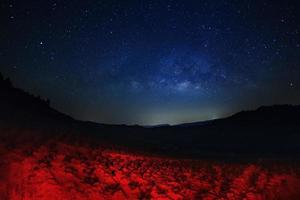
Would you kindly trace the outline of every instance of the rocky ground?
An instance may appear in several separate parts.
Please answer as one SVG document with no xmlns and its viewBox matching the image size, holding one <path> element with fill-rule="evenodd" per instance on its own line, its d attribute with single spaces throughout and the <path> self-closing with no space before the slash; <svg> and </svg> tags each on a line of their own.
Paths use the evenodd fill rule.
<svg viewBox="0 0 300 200">
<path fill-rule="evenodd" d="M 37 139 L 30 137 L 24 137 L 20 140 L 13 137 L 5 137 L 13 134 L 2 134 L 1 142 L 0 199 L 9 200 L 69 200 L 132 199 L 168 199 L 225 200 L 247 199 L 252 200 L 300 200 L 300 168 L 297 162 L 262 161 L 250 162 L 232 162 L 200 160 L 184 160 L 142 155 L 117 151 L 99 146 L 92 146 L 82 143 L 72 143 L 57 138 Z"/>
</svg>

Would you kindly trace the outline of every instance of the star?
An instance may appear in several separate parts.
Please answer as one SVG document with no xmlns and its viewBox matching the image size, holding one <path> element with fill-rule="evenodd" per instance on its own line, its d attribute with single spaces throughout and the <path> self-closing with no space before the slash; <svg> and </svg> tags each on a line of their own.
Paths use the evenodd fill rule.
<svg viewBox="0 0 300 200">
<path fill-rule="evenodd" d="M 146 116 L 150 110 L 166 110 L 166 114 L 183 115 L 189 116 L 189 110 L 205 109 L 203 116 L 209 116 L 217 110 L 222 115 L 245 109 L 258 107 L 262 104 L 273 104 L 277 102 L 291 103 L 299 101 L 300 91 L 294 89 L 300 80 L 299 73 L 300 68 L 299 51 L 300 47 L 299 28 L 300 21 L 297 1 L 277 3 L 251 2 L 238 1 L 234 3 L 230 1 L 205 0 L 201 1 L 164 1 L 152 0 L 148 2 L 131 0 L 128 4 L 122 1 L 83 2 L 68 0 L 61 2 L 53 0 L 47 3 L 42 1 L 26 0 L 15 4 L 12 0 L 0 7 L 0 13 L 7 13 L 0 26 L 1 34 L 4 39 L 0 44 L 1 53 L 0 68 L 10 76 L 28 80 L 25 90 L 33 88 L 53 100 L 64 111 L 72 113 L 75 117 L 99 122 L 99 118 L 110 123 L 147 123 Z M 68 91 L 74 90 L 76 94 L 75 102 L 70 105 L 62 100 L 68 98 Z M 84 109 L 82 105 L 87 105 L 92 99 L 97 109 Z M 123 112 L 109 112 L 117 108 Z M 261 91 L 269 90 L 270 96 Z M 262 13 L 269 17 L 263 17 L 258 13 Z M 53 81 L 58 73 L 58 81 Z M 284 95 L 289 91 L 292 95 Z M 19 66 L 16 71 L 13 66 Z M 190 118 L 196 121 L 200 118 Z M 230 95 L 231 100 L 226 102 Z M 171 107 L 164 103 L 169 102 Z M 12 74 L 18 70 L 18 74 Z"/>
</svg>

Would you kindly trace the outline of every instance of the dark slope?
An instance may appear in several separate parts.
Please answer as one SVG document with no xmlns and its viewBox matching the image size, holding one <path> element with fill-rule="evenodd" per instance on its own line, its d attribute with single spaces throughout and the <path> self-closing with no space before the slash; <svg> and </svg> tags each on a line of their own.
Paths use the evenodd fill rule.
<svg viewBox="0 0 300 200">
<path fill-rule="evenodd" d="M 39 96 L 35 96 L 17 88 L 14 88 L 9 79 L 5 79 L 0 75 L 0 123 L 5 126 L 10 126 L 10 125 L 14 127 L 18 126 L 23 127 L 46 127 L 60 126 L 73 121 L 71 117 L 61 113 L 50 107 L 50 101 L 45 99 L 45 100 L 40 98 Z"/>
<path fill-rule="evenodd" d="M 142 151 L 146 153 L 154 153 L 178 156 L 199 157 L 206 157 L 230 155 L 247 155 L 297 156 L 300 152 L 300 106 L 283 105 L 269 106 L 261 107 L 254 111 L 243 111 L 227 118 L 203 122 L 187 124 L 175 126 L 161 126 L 149 128 L 149 127 L 118 125 L 108 125 L 89 122 L 78 121 L 51 108 L 48 101 L 29 94 L 19 89 L 13 87 L 8 79 L 4 80 L 0 75 L 0 128 L 39 129 L 52 134 L 58 133 L 67 140 L 71 142 L 87 142 L 91 145 L 105 144 L 112 145 L 117 148 Z"/>
</svg>

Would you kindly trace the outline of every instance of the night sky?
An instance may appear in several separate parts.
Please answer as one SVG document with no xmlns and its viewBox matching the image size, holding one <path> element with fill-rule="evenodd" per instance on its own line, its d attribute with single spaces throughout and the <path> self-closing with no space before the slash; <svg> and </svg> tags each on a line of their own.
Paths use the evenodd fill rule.
<svg viewBox="0 0 300 200">
<path fill-rule="evenodd" d="M 262 105 L 283 104 L 300 104 L 300 1 L 264 1 L 237 0 L 177 1 L 173 0 L 155 1 L 138 0 L 134 1 L 124 0 L 115 1 L 69 0 L 60 1 L 24 0 L 14 1 L 0 0 L 0 70 L 6 77 L 10 77 L 16 86 L 37 95 L 50 99 L 53 107 L 78 119 L 117 124 L 172 124 L 205 120 L 224 117 L 241 110 L 257 108 Z"/>
</svg>

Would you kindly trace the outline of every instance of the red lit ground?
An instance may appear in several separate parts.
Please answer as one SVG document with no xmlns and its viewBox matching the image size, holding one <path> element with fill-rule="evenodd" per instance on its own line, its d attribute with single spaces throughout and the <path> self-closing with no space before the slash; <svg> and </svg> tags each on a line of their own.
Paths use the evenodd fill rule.
<svg viewBox="0 0 300 200">
<path fill-rule="evenodd" d="M 270 162 L 232 164 L 219 162 L 205 161 L 180 160 L 132 155 L 110 151 L 98 148 L 71 145 L 61 142 L 49 142 L 33 146 L 20 145 L 12 147 L 12 145 L 1 145 L 1 156 L 0 199 L 7 200 L 87 200 L 91 199 L 98 200 L 103 199 L 107 200 L 114 199 L 156 199 L 165 200 L 169 199 L 224 200 L 236 200 L 240 199 L 259 200 L 300 200 L 300 169 L 295 165 Z"/>
</svg>

